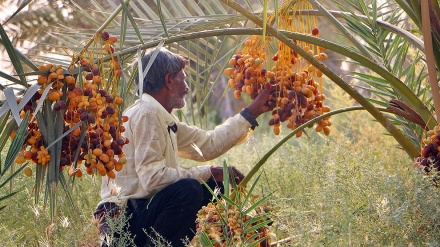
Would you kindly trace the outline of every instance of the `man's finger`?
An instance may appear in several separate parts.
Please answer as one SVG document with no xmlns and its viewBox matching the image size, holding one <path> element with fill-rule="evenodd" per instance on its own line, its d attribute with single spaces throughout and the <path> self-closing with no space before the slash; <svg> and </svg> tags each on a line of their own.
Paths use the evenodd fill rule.
<svg viewBox="0 0 440 247">
<path fill-rule="evenodd" d="M 237 169 L 234 167 L 233 167 L 236 178 L 237 176 L 240 180 L 244 179 L 244 175 Z"/>
</svg>

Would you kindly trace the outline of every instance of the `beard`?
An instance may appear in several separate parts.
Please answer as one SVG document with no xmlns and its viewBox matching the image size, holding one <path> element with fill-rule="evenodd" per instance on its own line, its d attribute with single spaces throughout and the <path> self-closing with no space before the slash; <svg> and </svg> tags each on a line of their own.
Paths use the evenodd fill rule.
<svg viewBox="0 0 440 247">
<path fill-rule="evenodd" d="M 172 95 L 169 100 L 169 104 L 172 109 L 179 109 L 183 108 L 186 104 L 185 95 L 187 94 L 182 94 L 176 93 Z"/>
</svg>

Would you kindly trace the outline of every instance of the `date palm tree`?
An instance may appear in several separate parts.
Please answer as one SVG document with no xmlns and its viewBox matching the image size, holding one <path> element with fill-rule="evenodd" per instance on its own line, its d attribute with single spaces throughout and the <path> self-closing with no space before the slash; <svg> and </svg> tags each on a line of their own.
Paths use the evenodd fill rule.
<svg viewBox="0 0 440 247">
<path fill-rule="evenodd" d="M 358 105 L 334 110 L 304 124 L 290 133 L 258 162 L 243 182 L 243 187 L 270 156 L 285 142 L 307 126 L 329 116 L 355 110 L 366 110 L 392 135 L 411 158 L 420 156 L 419 147 L 426 129 L 432 129 L 437 125 L 436 120 L 439 107 L 437 103 L 437 69 L 439 65 L 439 5 L 437 1 L 422 2 L 411 0 L 379 1 L 373 0 L 346 0 L 324 5 L 315 0 L 292 0 L 283 2 L 309 2 L 314 8 L 301 13 L 305 15 L 318 16 L 321 22 L 333 28 L 339 34 L 318 37 L 277 29 L 273 22 L 268 21 L 267 14 L 276 16 L 282 1 L 232 1 L 228 0 L 142 1 L 103 1 L 72 2 L 61 9 L 56 7 L 48 8 L 48 12 L 53 11 L 57 20 L 65 20 L 66 24 L 53 25 L 45 37 L 56 40 L 44 53 L 30 59 L 13 47 L 20 43 L 14 37 L 11 23 L 25 23 L 26 18 L 17 18 L 34 12 L 20 11 L 1 27 L 1 43 L 6 49 L 17 76 L 0 71 L 0 75 L 5 82 L 0 85 L 2 91 L 8 88 L 21 89 L 23 95 L 32 84 L 28 79 L 39 72 L 35 64 L 48 63 L 61 64 L 67 67 L 72 61 L 72 57 L 92 49 L 94 38 L 105 30 L 118 38 L 114 55 L 118 57 L 124 71 L 118 88 L 125 97 L 126 104 L 136 99 L 134 79 L 137 70 L 136 66 L 131 66 L 136 57 L 147 49 L 165 45 L 170 49 L 184 55 L 190 59 L 190 65 L 187 72 L 193 93 L 189 111 L 177 113 L 183 120 L 206 127 L 210 120 L 212 107 L 210 97 L 226 81 L 221 72 L 228 66 L 228 61 L 243 44 L 244 40 L 251 35 L 268 35 L 283 43 L 325 74 L 328 79 L 340 87 L 357 101 Z M 346 59 L 351 65 L 351 75 L 356 83 L 352 84 L 342 78 L 332 65 L 320 62 L 291 40 L 306 42 L 326 49 Z M 51 180 L 56 184 L 60 182 L 67 191 L 62 172 L 54 170 L 57 175 Z M 39 14 L 32 6 L 31 1 L 18 2 Z M 276 53 L 277 45 L 268 41 L 269 50 Z M 55 6 L 59 1 L 48 1 L 47 6 Z M 103 61 L 111 60 L 111 56 L 104 56 Z M 228 92 L 224 91 L 221 96 L 230 97 Z M 40 37 L 29 35 L 38 42 Z M 5 129 L 3 135 L 10 135 L 9 131 Z M 51 190 L 50 185 L 46 184 L 46 190 Z M 68 14 L 62 14 L 65 7 Z"/>
</svg>

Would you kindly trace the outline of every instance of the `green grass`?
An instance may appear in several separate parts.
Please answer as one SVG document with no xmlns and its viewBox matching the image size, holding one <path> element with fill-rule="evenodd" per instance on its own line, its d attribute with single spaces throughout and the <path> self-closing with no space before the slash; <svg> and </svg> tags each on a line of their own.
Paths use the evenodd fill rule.
<svg viewBox="0 0 440 247">
<path fill-rule="evenodd" d="M 269 174 L 267 185 L 276 192 L 271 202 L 275 208 L 276 222 L 274 227 L 279 238 L 294 236 L 294 240 L 287 245 L 312 246 L 404 246 L 413 245 L 417 246 L 430 244 L 436 246 L 440 243 L 439 230 L 437 224 L 440 218 L 440 214 L 437 208 L 439 200 L 438 191 L 413 170 L 410 160 L 397 150 L 380 150 L 380 146 L 367 145 L 360 148 L 339 146 L 332 142 L 325 145 L 305 145 L 298 148 L 287 148 L 279 153 L 281 157 L 292 156 L 290 161 L 277 157 L 272 160 L 272 166 L 265 171 Z"/>
<path fill-rule="evenodd" d="M 437 205 L 440 205 L 439 191 L 429 181 L 412 168 L 412 162 L 405 153 L 395 147 L 396 143 L 388 137 L 381 134 L 382 129 L 378 124 L 371 122 L 365 114 L 353 112 L 353 115 L 334 119 L 331 136 L 327 139 L 308 131 L 311 138 L 291 139 L 272 156 L 263 167 L 262 174 L 256 193 L 267 194 L 274 192 L 269 201 L 273 208 L 273 218 L 275 222 L 271 227 L 273 241 L 291 237 L 291 241 L 280 246 L 438 246 L 440 242 L 440 212 Z M 100 199 L 99 194 L 100 181 L 87 176 L 77 180 L 74 189 L 74 200 L 78 208 L 74 212 L 66 200 L 60 200 L 57 220 L 51 227 L 49 214 L 43 207 L 43 200 L 36 206 L 32 195 L 33 178 L 28 178 L 23 176 L 18 177 L 14 186 L 24 189 L 10 200 L 9 207 L 1 211 L 0 232 L 0 243 L 4 246 L 55 246 L 97 246 L 98 240 L 97 231 L 92 222 L 92 212 Z M 225 159 L 229 165 L 234 165 L 246 172 L 282 137 L 263 133 L 268 128 L 262 127 L 250 141 L 231 150 L 225 156 L 207 163 L 221 165 Z M 197 165 L 189 161 L 183 161 L 184 166 Z M 353 119 L 366 119 L 363 123 L 351 121 Z"/>
</svg>

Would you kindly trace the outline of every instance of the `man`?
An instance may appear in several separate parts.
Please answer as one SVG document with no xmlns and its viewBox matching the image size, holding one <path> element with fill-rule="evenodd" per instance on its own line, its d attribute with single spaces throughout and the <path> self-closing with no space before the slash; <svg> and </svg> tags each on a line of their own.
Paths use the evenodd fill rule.
<svg viewBox="0 0 440 247">
<path fill-rule="evenodd" d="M 205 181 L 210 186 L 214 187 L 217 182 L 223 181 L 223 168 L 214 166 L 201 166 L 185 169 L 179 166 L 178 157 L 201 161 L 207 161 L 220 156 L 245 138 L 249 129 L 259 125 L 255 119 L 264 112 L 271 110 L 267 103 L 270 90 L 266 89 L 262 90 L 257 98 L 246 108 L 223 124 L 210 131 L 205 131 L 178 121 L 171 113 L 175 109 L 179 109 L 185 106 L 185 98 L 189 91 L 184 71 L 187 61 L 181 56 L 162 48 L 157 55 L 142 83 L 143 92 L 142 99 L 137 101 L 123 113 L 130 118 L 124 125 L 126 129 L 124 135 L 129 139 L 129 143 L 123 146 L 127 161 L 123 169 L 117 173 L 115 180 L 109 180 L 105 177 L 102 182 L 100 208 L 108 207 L 114 203 L 120 207 L 126 206 L 125 214 L 129 217 L 128 224 L 128 230 L 134 239 L 136 246 L 153 246 L 153 241 L 146 235 L 155 236 L 156 232 L 167 241 L 171 242 L 172 246 L 184 246 L 182 239 L 190 239 L 194 236 L 196 213 L 201 207 L 207 204 L 212 196 L 201 182 Z M 231 173 L 238 184 L 245 177 L 234 167 L 230 167 Z M 143 70 L 152 57 L 153 49 L 142 60 Z M 121 188 L 119 195 L 111 192 L 115 184 Z"/>
</svg>

